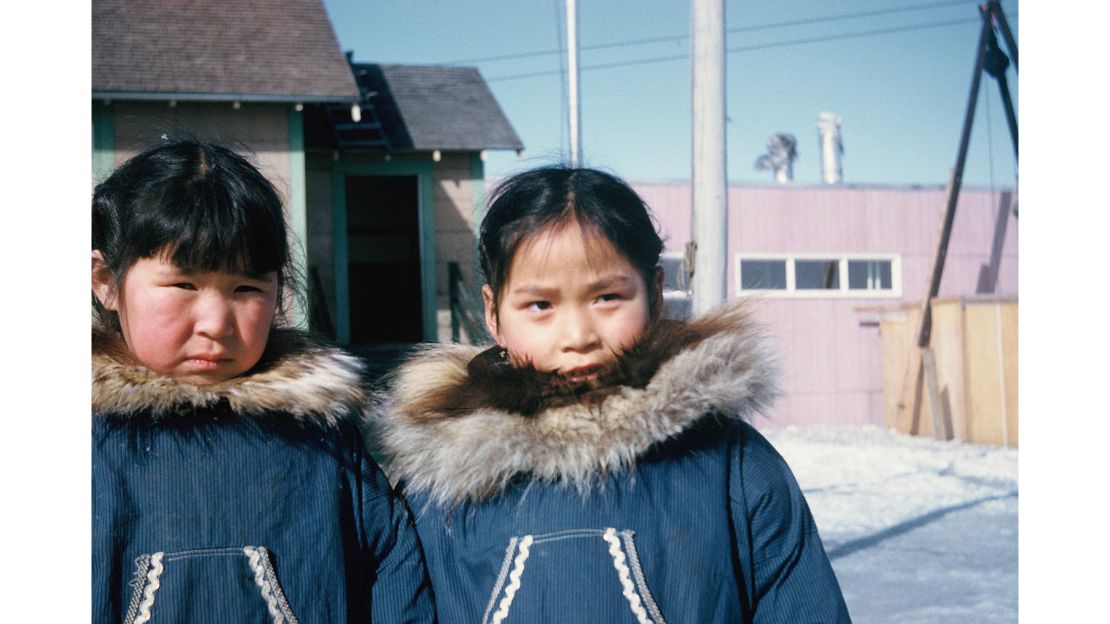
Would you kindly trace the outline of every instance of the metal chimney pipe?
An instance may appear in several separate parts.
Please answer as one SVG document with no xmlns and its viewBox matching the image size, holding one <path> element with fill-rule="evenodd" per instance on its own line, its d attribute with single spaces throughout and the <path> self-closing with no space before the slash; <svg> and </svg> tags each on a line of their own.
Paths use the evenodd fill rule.
<svg viewBox="0 0 1110 624">
<path fill-rule="evenodd" d="M 827 184 L 836 184 L 841 183 L 843 178 L 841 159 L 843 152 L 843 146 L 840 134 L 840 125 L 843 119 L 834 113 L 822 111 L 819 115 L 817 126 L 819 132 L 822 166 L 822 181 Z"/>
</svg>

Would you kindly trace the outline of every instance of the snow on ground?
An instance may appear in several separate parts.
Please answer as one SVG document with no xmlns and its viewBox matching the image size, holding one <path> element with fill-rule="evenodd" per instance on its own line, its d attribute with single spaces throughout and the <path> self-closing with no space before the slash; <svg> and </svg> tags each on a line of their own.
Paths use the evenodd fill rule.
<svg viewBox="0 0 1110 624">
<path fill-rule="evenodd" d="M 1017 583 L 1018 518 L 1018 450 L 909 436 L 875 427 L 811 426 L 760 429 L 789 463 L 806 496 L 855 623 L 1017 622 Z"/>
</svg>

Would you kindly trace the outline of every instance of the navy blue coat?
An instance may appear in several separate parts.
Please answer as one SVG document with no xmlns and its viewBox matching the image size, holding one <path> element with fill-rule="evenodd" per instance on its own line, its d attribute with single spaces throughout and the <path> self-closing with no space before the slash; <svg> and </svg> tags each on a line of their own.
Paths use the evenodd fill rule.
<svg viewBox="0 0 1110 624">
<path fill-rule="evenodd" d="M 381 440 L 390 458 L 387 466 L 403 483 L 427 557 L 441 622 L 538 622 L 561 621 L 608 623 L 849 622 L 847 609 L 803 495 L 784 460 L 743 417 L 765 407 L 774 394 L 775 365 L 743 310 L 734 309 L 688 324 L 663 326 L 626 354 L 611 373 L 592 387 L 561 394 L 539 374 L 493 363 L 473 348 L 454 346 L 430 349 L 400 369 L 381 427 Z"/>
<path fill-rule="evenodd" d="M 112 339 L 94 335 L 92 468 L 93 622 L 432 622 L 434 617 L 425 564 L 409 514 L 365 449 L 360 424 L 363 400 L 357 360 L 337 351 L 307 344 L 292 334 L 276 333 L 266 357 L 256 372 L 218 384 L 199 387 L 166 378 L 129 361 Z"/>
</svg>

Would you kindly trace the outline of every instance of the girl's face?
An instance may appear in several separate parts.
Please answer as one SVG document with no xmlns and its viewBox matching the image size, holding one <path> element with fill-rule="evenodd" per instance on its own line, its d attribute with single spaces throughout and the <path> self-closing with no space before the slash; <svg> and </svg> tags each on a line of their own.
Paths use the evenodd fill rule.
<svg viewBox="0 0 1110 624">
<path fill-rule="evenodd" d="M 227 380 L 246 372 L 258 362 L 266 346 L 277 303 L 277 275 L 273 272 L 256 276 L 220 272 L 186 273 L 160 255 L 138 260 L 128 271 L 118 292 L 114 292 L 110 278 L 97 271 L 98 252 L 94 252 L 93 290 L 106 308 L 117 312 L 125 341 L 136 358 L 148 368 L 192 383 L 203 384 Z"/>
<path fill-rule="evenodd" d="M 651 321 L 648 289 L 643 277 L 605 237 L 582 230 L 576 221 L 570 221 L 548 232 L 524 240 L 515 253 L 496 308 L 491 285 L 482 286 L 487 327 L 499 345 L 507 350 L 515 365 L 530 363 L 538 370 L 558 372 L 570 381 L 577 383 L 595 380 L 601 367 L 611 362 L 642 335 Z"/>
</svg>

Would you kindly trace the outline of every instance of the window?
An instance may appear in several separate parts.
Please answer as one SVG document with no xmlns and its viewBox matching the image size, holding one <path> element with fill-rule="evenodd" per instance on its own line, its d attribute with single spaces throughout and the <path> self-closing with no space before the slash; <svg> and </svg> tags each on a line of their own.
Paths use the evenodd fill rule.
<svg viewBox="0 0 1110 624">
<path fill-rule="evenodd" d="M 839 290 L 839 259 L 831 259 L 807 260 L 798 259 L 794 261 L 795 271 L 795 288 L 809 290 L 821 289 L 826 290 Z"/>
<path fill-rule="evenodd" d="M 866 298 L 877 297 L 892 298 L 901 296 L 900 256 L 896 254 L 743 254 L 737 256 L 738 282 L 740 294 L 756 292 L 775 297 L 851 297 Z"/>
<path fill-rule="evenodd" d="M 848 286 L 850 290 L 888 290 L 892 288 L 892 260 L 856 260 L 848 259 Z"/>
<path fill-rule="evenodd" d="M 787 285 L 786 274 L 786 262 L 782 260 L 753 260 L 741 260 L 742 265 L 741 282 L 743 290 L 770 289 L 786 289 Z"/>
</svg>

